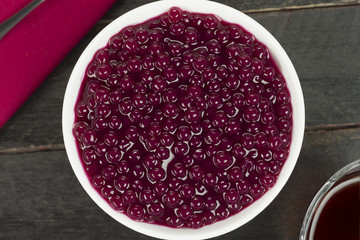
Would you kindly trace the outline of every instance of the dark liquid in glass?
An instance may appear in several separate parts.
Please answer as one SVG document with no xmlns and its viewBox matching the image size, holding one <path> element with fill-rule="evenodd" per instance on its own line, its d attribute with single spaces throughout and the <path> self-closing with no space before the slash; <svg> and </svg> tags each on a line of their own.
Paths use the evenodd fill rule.
<svg viewBox="0 0 360 240">
<path fill-rule="evenodd" d="M 335 193 L 328 201 L 325 205 L 320 215 L 315 227 L 314 237 L 313 240 L 360 240 L 360 182 L 356 180 L 356 182 L 346 186 Z"/>
</svg>

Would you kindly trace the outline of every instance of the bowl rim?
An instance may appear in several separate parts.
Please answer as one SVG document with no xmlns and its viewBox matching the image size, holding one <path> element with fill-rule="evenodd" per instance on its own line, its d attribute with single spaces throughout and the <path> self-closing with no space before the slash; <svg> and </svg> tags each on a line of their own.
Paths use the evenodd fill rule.
<svg viewBox="0 0 360 240">
<path fill-rule="evenodd" d="M 65 147 L 72 169 L 83 188 L 96 204 L 110 216 L 122 224 L 136 231 L 149 236 L 164 239 L 207 239 L 225 234 L 245 224 L 259 214 L 274 200 L 289 178 L 296 164 L 302 144 L 305 125 L 305 109 L 303 95 L 299 79 L 292 63 L 285 51 L 274 37 L 262 26 L 253 19 L 238 10 L 223 4 L 206 0 L 162 0 L 143 5 L 122 15 L 102 29 L 88 45 L 79 58 L 71 74 L 64 96 L 62 116 L 62 128 Z M 80 86 L 87 66 L 93 57 L 96 51 L 105 46 L 109 38 L 117 33 L 126 26 L 137 24 L 160 15 L 173 6 L 175 6 L 187 11 L 201 13 L 213 13 L 225 21 L 238 24 L 255 36 L 258 41 L 266 45 L 284 77 L 291 96 L 291 102 L 293 110 L 293 122 L 292 137 L 288 159 L 284 163 L 275 185 L 265 193 L 262 197 L 240 212 L 226 219 L 198 229 L 178 228 L 171 228 L 132 220 L 124 214 L 116 212 L 98 193 L 91 185 L 89 180 L 80 161 L 74 138 L 72 134 L 72 128 L 74 121 L 74 108 Z"/>
</svg>

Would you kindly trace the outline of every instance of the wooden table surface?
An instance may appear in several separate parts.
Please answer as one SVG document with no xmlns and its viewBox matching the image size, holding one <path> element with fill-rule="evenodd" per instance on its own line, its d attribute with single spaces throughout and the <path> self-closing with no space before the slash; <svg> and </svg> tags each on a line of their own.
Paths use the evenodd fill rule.
<svg viewBox="0 0 360 240">
<path fill-rule="evenodd" d="M 308 206 L 316 192 L 333 173 L 346 164 L 360 158 L 360 1 L 336 0 L 256 0 L 218 0 L 221 2 L 244 12 L 268 29 L 282 45 L 291 59 L 298 73 L 304 94 L 306 110 L 306 127 L 304 141 L 298 162 L 293 173 L 285 187 L 271 205 L 254 219 L 242 227 L 216 239 L 248 239 L 291 240 L 298 239 L 303 218 Z M 63 95 L 72 69 L 79 56 L 91 39 L 104 27 L 118 16 L 149 1 L 143 0 L 119 0 L 73 50 L 59 65 L 42 85 L 0 131 L 0 239 L 148 239 L 150 238 L 126 228 L 107 215 L 92 201 L 81 187 L 70 166 L 64 147 L 61 128 L 61 115 Z"/>
</svg>

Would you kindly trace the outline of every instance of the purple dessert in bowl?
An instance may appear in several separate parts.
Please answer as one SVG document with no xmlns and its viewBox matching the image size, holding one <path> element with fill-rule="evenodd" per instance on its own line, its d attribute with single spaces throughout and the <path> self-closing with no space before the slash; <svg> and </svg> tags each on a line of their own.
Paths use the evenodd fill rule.
<svg viewBox="0 0 360 240">
<path fill-rule="evenodd" d="M 99 33 L 81 55 L 71 75 L 65 95 L 63 110 L 63 131 L 66 150 L 72 167 L 83 188 L 98 205 L 113 218 L 132 229 L 150 236 L 167 239 L 203 239 L 218 236 L 233 230 L 249 221 L 262 211 L 275 198 L 287 181 L 296 163 L 302 143 L 304 127 L 304 103 L 300 84 L 294 67 L 279 43 L 261 26 L 243 13 L 224 5 L 210 1 L 166 0 L 144 5 L 121 16 Z"/>
</svg>

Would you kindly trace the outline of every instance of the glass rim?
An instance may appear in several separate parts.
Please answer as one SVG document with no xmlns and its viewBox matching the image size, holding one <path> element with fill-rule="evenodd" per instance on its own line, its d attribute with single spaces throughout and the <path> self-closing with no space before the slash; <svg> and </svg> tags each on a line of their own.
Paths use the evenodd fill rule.
<svg viewBox="0 0 360 240">
<path fill-rule="evenodd" d="M 311 223 L 313 222 L 314 215 L 319 205 L 324 198 L 328 192 L 341 183 L 343 181 L 338 181 L 344 178 L 345 181 L 351 179 L 357 175 L 360 175 L 360 159 L 346 165 L 330 177 L 320 189 L 314 197 L 311 202 L 308 208 L 303 221 L 300 233 L 299 240 L 308 240 L 308 236 L 310 232 Z"/>
</svg>

